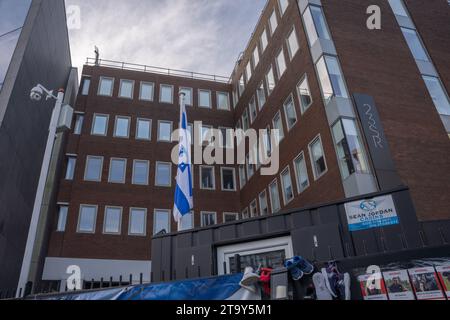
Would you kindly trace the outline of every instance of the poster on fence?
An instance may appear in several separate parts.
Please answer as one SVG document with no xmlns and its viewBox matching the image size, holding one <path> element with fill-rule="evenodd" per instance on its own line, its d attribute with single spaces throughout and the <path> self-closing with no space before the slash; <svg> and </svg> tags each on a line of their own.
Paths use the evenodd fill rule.
<svg viewBox="0 0 450 320">
<path fill-rule="evenodd" d="M 374 274 L 362 275 L 358 277 L 358 281 L 359 281 L 362 294 L 364 300 L 388 300 L 386 288 L 382 277 L 381 273 L 376 273 Z"/>
<path fill-rule="evenodd" d="M 436 272 L 437 270 L 439 278 L 441 281 L 441 283 L 448 299 L 450 299 L 450 265 L 445 265 L 447 266 L 440 266 L 436 267 Z"/>
<path fill-rule="evenodd" d="M 408 274 L 408 270 L 398 270 L 396 271 L 388 271 L 383 273 L 383 275 L 388 294 L 389 300 L 416 300 Z"/>
<path fill-rule="evenodd" d="M 434 267 L 424 267 L 420 268 L 416 268 L 408 270 L 412 284 L 418 300 L 446 300 L 443 292 L 439 281 L 438 276 L 435 271 Z"/>
</svg>

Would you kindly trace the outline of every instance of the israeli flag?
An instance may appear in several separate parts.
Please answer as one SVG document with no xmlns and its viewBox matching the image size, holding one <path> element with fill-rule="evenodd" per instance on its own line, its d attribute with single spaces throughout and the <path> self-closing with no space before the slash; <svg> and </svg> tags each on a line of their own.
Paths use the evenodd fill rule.
<svg viewBox="0 0 450 320">
<path fill-rule="evenodd" d="M 190 213 L 193 208 L 193 186 L 191 165 L 192 167 L 191 158 L 191 139 L 187 128 L 188 124 L 185 102 L 185 94 L 180 92 L 180 115 L 179 138 L 179 154 L 176 184 L 174 207 L 173 213 L 175 221 L 178 223 L 180 230 L 181 226 L 182 217 Z"/>
</svg>

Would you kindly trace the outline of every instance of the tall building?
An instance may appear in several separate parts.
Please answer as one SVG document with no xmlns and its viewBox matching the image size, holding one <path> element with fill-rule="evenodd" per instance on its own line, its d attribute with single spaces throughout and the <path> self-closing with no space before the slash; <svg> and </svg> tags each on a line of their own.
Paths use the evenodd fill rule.
<svg viewBox="0 0 450 320">
<path fill-rule="evenodd" d="M 118 278 L 149 281 L 152 268 L 152 236 L 162 232 L 177 232 L 177 227 L 172 218 L 175 166 L 171 161 L 171 152 L 175 145 L 169 136 L 179 122 L 178 91 L 186 93 L 189 122 L 202 121 L 206 141 L 208 129 L 251 128 L 268 131 L 279 129 L 280 170 L 276 175 L 262 176 L 260 164 L 212 165 L 195 165 L 193 170 L 195 211 L 184 220 L 184 227 L 199 228 L 304 208 L 404 187 L 408 188 L 417 213 L 412 210 L 404 214 L 415 221 L 449 220 L 450 195 L 448 189 L 450 178 L 450 103 L 449 34 L 450 8 L 445 0 L 422 1 L 414 0 L 340 0 L 269 0 L 250 40 L 229 79 L 103 60 L 97 62 L 89 61 L 84 67 L 74 123 L 66 148 L 65 175 L 61 180 L 58 198 L 58 213 L 53 222 L 53 229 L 42 280 L 56 288 L 58 282 L 67 278 L 67 266 L 80 265 L 86 288 L 104 281 L 119 282 Z M 370 30 L 367 25 L 367 7 L 378 4 L 382 17 L 382 30 Z M 218 239 L 203 245 L 209 257 Z M 273 144 L 266 142 L 264 151 L 275 150 Z M 225 138 L 217 143 L 226 147 L 230 140 Z M 177 243 L 178 247 L 190 247 L 188 243 Z M 252 150 L 248 150 L 247 160 L 252 159 Z"/>
<path fill-rule="evenodd" d="M 33 241 L 28 241 L 28 235 L 48 134 L 48 129 L 54 102 L 48 101 L 34 102 L 30 100 L 30 90 L 39 83 L 51 89 L 65 89 L 70 93 L 66 95 L 66 103 L 70 103 L 70 98 L 74 99 L 77 89 L 73 93 L 74 81 L 77 85 L 76 70 L 72 70 L 64 4 L 64 1 L 52 0 L 2 0 L 0 4 L 0 158 L 0 288 L 3 296 L 8 289 L 10 294 L 18 285 L 25 249 L 33 245 Z"/>
</svg>

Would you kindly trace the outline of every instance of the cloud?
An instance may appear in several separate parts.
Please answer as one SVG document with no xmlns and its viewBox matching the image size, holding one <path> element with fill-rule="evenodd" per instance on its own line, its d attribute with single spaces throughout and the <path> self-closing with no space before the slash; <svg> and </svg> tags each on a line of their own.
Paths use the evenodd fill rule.
<svg viewBox="0 0 450 320">
<path fill-rule="evenodd" d="M 69 30 L 73 62 L 74 66 L 81 68 L 87 57 L 93 57 L 93 49 L 96 44 L 100 49 L 101 58 L 127 62 L 229 76 L 239 53 L 244 50 L 258 19 L 266 0 L 101 0 L 94 1 L 78 0 L 66 0 L 66 6 L 79 5 L 81 17 L 81 28 Z"/>
</svg>

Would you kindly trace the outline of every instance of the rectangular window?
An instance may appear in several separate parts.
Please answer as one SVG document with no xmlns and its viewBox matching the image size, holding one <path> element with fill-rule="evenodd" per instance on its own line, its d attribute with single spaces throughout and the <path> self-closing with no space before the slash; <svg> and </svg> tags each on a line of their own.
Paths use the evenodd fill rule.
<svg viewBox="0 0 450 320">
<path fill-rule="evenodd" d="M 156 162 L 156 166 L 155 185 L 159 187 L 171 187 L 172 181 L 172 164 L 170 163 L 160 162 Z"/>
<path fill-rule="evenodd" d="M 91 78 L 89 77 L 83 77 L 82 80 L 82 84 L 81 95 L 86 96 L 90 93 L 89 92 L 91 82 Z"/>
<path fill-rule="evenodd" d="M 222 189 L 222 191 L 236 191 L 236 190 L 235 169 L 231 168 L 221 168 Z"/>
<path fill-rule="evenodd" d="M 297 93 L 299 98 L 299 102 L 301 107 L 302 114 L 305 113 L 312 104 L 313 101 L 308 81 L 308 78 L 306 74 L 297 86 Z"/>
<path fill-rule="evenodd" d="M 266 94 L 263 81 L 261 83 L 257 89 L 257 95 L 259 110 L 261 111 L 263 108 L 266 102 Z"/>
<path fill-rule="evenodd" d="M 133 165 L 133 171 L 132 184 L 137 185 L 148 185 L 149 183 L 149 161 L 143 160 L 134 160 Z"/>
<path fill-rule="evenodd" d="M 199 90 L 199 107 L 211 109 L 212 108 L 211 99 L 211 91 L 207 90 Z"/>
<path fill-rule="evenodd" d="M 252 69 L 251 62 L 249 61 L 246 66 L 246 71 L 247 83 L 249 82 L 252 76 Z"/>
<path fill-rule="evenodd" d="M 312 47 L 318 39 L 331 40 L 331 39 L 322 9 L 321 7 L 310 5 L 306 10 L 303 15 L 306 31 L 308 38 L 310 46 Z"/>
<path fill-rule="evenodd" d="M 289 0 L 278 0 L 281 16 L 282 14 L 283 16 L 286 11 L 289 5 Z"/>
<path fill-rule="evenodd" d="M 368 167 L 366 159 L 365 152 L 355 121 L 351 119 L 342 119 L 333 126 L 332 130 L 335 141 L 342 178 L 344 180 L 354 173 L 368 173 Z"/>
<path fill-rule="evenodd" d="M 416 60 L 425 61 L 429 61 L 429 59 L 428 55 L 420 38 L 418 34 L 415 30 L 402 27 L 401 29 L 403 34 L 410 49 L 413 55 Z"/>
<path fill-rule="evenodd" d="M 249 213 L 249 212 L 248 208 L 245 208 L 242 212 L 242 219 L 248 219 L 250 218 Z"/>
<path fill-rule="evenodd" d="M 250 158 L 250 154 L 247 154 L 246 158 L 246 162 L 247 176 L 249 181 L 253 176 L 255 174 L 255 170 L 254 165 L 251 160 Z"/>
<path fill-rule="evenodd" d="M 286 118 L 287 126 L 289 131 L 294 127 L 297 122 L 297 113 L 295 107 L 293 95 L 291 94 L 285 102 L 284 105 L 284 109 Z"/>
<path fill-rule="evenodd" d="M 258 46 L 256 46 L 253 52 L 253 62 L 254 68 L 255 70 L 258 64 L 259 64 L 260 58 L 259 53 Z"/>
<path fill-rule="evenodd" d="M 295 172 L 296 176 L 297 188 L 299 192 L 300 193 L 304 192 L 309 186 L 309 178 L 304 154 L 303 152 L 294 160 L 294 164 Z"/>
<path fill-rule="evenodd" d="M 406 17 L 408 17 L 408 14 L 405 8 L 402 0 L 388 0 L 391 7 L 395 15 Z"/>
<path fill-rule="evenodd" d="M 119 97 L 123 98 L 132 99 L 133 99 L 134 87 L 134 81 L 130 80 L 124 80 L 122 79 L 120 80 Z"/>
<path fill-rule="evenodd" d="M 215 190 L 215 172 L 214 167 L 205 166 L 201 166 L 200 169 L 200 173 L 201 189 L 206 190 Z"/>
<path fill-rule="evenodd" d="M 59 208 L 58 215 L 57 230 L 55 231 L 60 232 L 65 232 L 66 228 L 68 213 L 69 207 L 66 205 L 60 205 Z"/>
<path fill-rule="evenodd" d="M 208 125 L 202 125 L 201 130 L 202 143 L 203 143 L 206 145 L 208 145 L 213 142 L 213 127 Z"/>
<path fill-rule="evenodd" d="M 184 93 L 185 95 L 185 102 L 186 106 L 193 106 L 193 89 L 191 88 L 185 87 L 181 87 L 179 91 L 180 93 Z"/>
<path fill-rule="evenodd" d="M 148 82 L 141 82 L 140 85 L 140 100 L 145 101 L 153 101 L 154 99 L 154 83 Z"/>
<path fill-rule="evenodd" d="M 76 165 L 77 157 L 75 156 L 68 156 L 67 161 L 67 165 L 65 179 L 68 180 L 73 180 L 74 178 L 75 169 Z"/>
<path fill-rule="evenodd" d="M 124 184 L 125 182 L 126 174 L 126 170 L 127 160 L 125 159 L 112 158 L 110 162 L 110 166 L 109 177 L 108 181 L 111 183 L 115 183 Z"/>
<path fill-rule="evenodd" d="M 265 28 L 261 36 L 260 40 L 262 52 L 263 54 L 266 49 L 268 45 L 268 35 L 266 30 Z"/>
<path fill-rule="evenodd" d="M 265 131 L 263 137 L 263 145 L 266 157 L 270 157 L 272 150 L 271 131 L 270 126 L 268 126 Z"/>
<path fill-rule="evenodd" d="M 136 139 L 141 140 L 151 140 L 151 136 L 152 120 L 148 119 L 142 119 L 138 118 L 137 120 L 136 131 Z"/>
<path fill-rule="evenodd" d="M 249 118 L 248 109 L 246 108 L 243 113 L 242 118 L 242 127 L 244 132 L 246 132 L 250 127 L 250 123 Z"/>
<path fill-rule="evenodd" d="M 181 220 L 181 224 L 178 226 L 182 228 L 179 228 L 178 231 L 190 230 L 194 228 L 194 213 L 192 210 L 192 212 L 183 216 Z"/>
<path fill-rule="evenodd" d="M 173 104 L 173 86 L 171 85 L 167 85 L 161 84 L 160 89 L 160 102 L 163 103 Z"/>
<path fill-rule="evenodd" d="M 253 124 L 257 117 L 257 108 L 256 103 L 255 96 L 253 96 L 250 101 L 249 105 L 250 115 L 250 120 L 252 124 Z"/>
<path fill-rule="evenodd" d="M 297 52 L 298 52 L 299 48 L 299 44 L 297 35 L 295 27 L 294 27 L 289 34 L 287 38 L 287 42 L 289 57 L 291 61 Z"/>
<path fill-rule="evenodd" d="M 97 214 L 97 206 L 87 205 L 81 205 L 80 208 L 79 218 L 77 232 L 80 233 L 95 233 L 96 220 Z"/>
<path fill-rule="evenodd" d="M 104 115 L 94 114 L 92 128 L 91 134 L 94 135 L 101 136 L 105 136 L 107 135 L 108 127 L 109 116 L 108 115 Z"/>
<path fill-rule="evenodd" d="M 269 22 L 271 34 L 272 35 L 274 34 L 277 28 L 278 24 L 278 20 L 276 12 L 276 10 L 274 9 L 269 19 Z"/>
<path fill-rule="evenodd" d="M 217 108 L 220 110 L 230 110 L 230 107 L 229 94 L 225 92 L 218 92 L 216 93 L 217 99 Z"/>
<path fill-rule="evenodd" d="M 273 129 L 276 130 L 278 130 L 273 133 L 275 134 L 277 138 L 276 140 L 278 143 L 279 144 L 284 138 L 284 129 L 282 120 L 280 112 L 279 113 L 278 111 L 273 120 Z"/>
<path fill-rule="evenodd" d="M 281 208 L 279 193 L 278 184 L 277 180 L 275 180 L 270 184 L 269 188 L 270 194 L 271 207 L 273 215 L 281 210 Z"/>
<path fill-rule="evenodd" d="M 99 182 L 101 181 L 103 166 L 103 157 L 91 156 L 87 156 L 85 172 L 84 180 L 87 181 Z"/>
<path fill-rule="evenodd" d="M 239 219 L 239 215 L 238 213 L 234 213 L 224 212 L 223 215 L 223 219 L 224 223 L 228 223 L 238 221 Z"/>
<path fill-rule="evenodd" d="M 119 138 L 129 138 L 130 124 L 131 119 L 128 117 L 117 116 L 115 122 L 114 137 Z"/>
<path fill-rule="evenodd" d="M 217 224 L 217 216 L 216 212 L 201 212 L 201 226 L 203 227 L 212 226 Z"/>
<path fill-rule="evenodd" d="M 158 121 L 158 141 L 161 142 L 170 142 L 172 141 L 171 137 L 172 133 L 172 122 L 166 121 Z"/>
<path fill-rule="evenodd" d="M 164 234 L 170 233 L 170 210 L 164 210 L 156 209 L 154 212 L 154 221 L 153 225 L 154 225 L 153 231 L 153 235 L 156 235 L 160 233 L 166 233 Z"/>
<path fill-rule="evenodd" d="M 113 92 L 114 80 L 114 78 L 102 77 L 100 77 L 100 82 L 98 91 L 98 95 L 101 96 L 112 96 Z"/>
<path fill-rule="evenodd" d="M 116 235 L 121 233 L 122 212 L 122 208 L 118 207 L 106 207 L 105 210 L 104 222 L 103 233 L 106 234 L 116 234 Z"/>
<path fill-rule="evenodd" d="M 232 94 L 233 96 L 233 106 L 235 109 L 239 100 L 238 93 L 237 94 L 237 89 L 234 89 Z"/>
<path fill-rule="evenodd" d="M 430 95 L 440 115 L 450 116 L 450 100 L 447 93 L 444 88 L 439 78 L 430 76 L 423 76 L 426 85 Z"/>
<path fill-rule="evenodd" d="M 250 208 L 250 216 L 253 218 L 258 216 L 258 214 L 257 201 L 255 200 L 253 201 L 252 201 L 249 208 Z"/>
<path fill-rule="evenodd" d="M 245 90 L 245 82 L 244 75 L 241 75 L 240 79 L 239 80 L 239 97 L 241 97 Z"/>
<path fill-rule="evenodd" d="M 347 91 L 337 58 L 333 56 L 327 56 L 325 55 L 320 58 L 316 65 L 317 70 L 319 78 L 319 82 L 322 90 L 322 95 L 327 105 L 334 96 L 338 97 L 348 98 L 348 94 Z"/>
<path fill-rule="evenodd" d="M 259 194 L 259 202 L 261 215 L 268 215 L 269 213 L 267 198 L 267 194 L 265 190 Z"/>
<path fill-rule="evenodd" d="M 278 75 L 278 79 L 281 79 L 282 76 L 286 70 L 287 66 L 286 67 L 286 62 L 285 58 L 284 51 L 282 48 L 281 50 L 277 56 L 276 59 L 276 63 Z"/>
<path fill-rule="evenodd" d="M 323 149 L 322 142 L 320 136 L 318 136 L 309 146 L 309 151 L 311 159 L 314 175 L 315 180 L 317 180 L 321 177 L 327 172 L 327 168 L 325 156 Z"/>
<path fill-rule="evenodd" d="M 239 173 L 240 187 L 241 191 L 243 189 L 247 181 L 246 179 L 245 166 L 243 165 L 239 165 Z"/>
<path fill-rule="evenodd" d="M 276 85 L 275 78 L 274 74 L 273 69 L 271 66 L 269 70 L 267 73 L 265 78 L 266 80 L 266 85 L 269 97 L 273 91 Z"/>
<path fill-rule="evenodd" d="M 288 166 L 281 174 L 281 181 L 283 193 L 283 198 L 285 206 L 286 205 L 290 203 L 294 198 L 294 194 L 291 177 L 290 170 Z"/>
<path fill-rule="evenodd" d="M 221 127 L 218 129 L 220 130 L 221 138 L 219 146 L 223 148 L 232 148 L 233 146 L 233 132 L 231 128 L 227 128 Z"/>
<path fill-rule="evenodd" d="M 145 209 L 135 208 L 131 208 L 130 210 L 129 223 L 129 235 L 134 236 L 145 236 L 146 234 L 147 214 L 147 210 Z"/>
<path fill-rule="evenodd" d="M 75 135 L 79 135 L 83 132 L 82 131 L 84 120 L 84 114 L 75 114 L 75 118 L 74 133 Z"/>
</svg>

